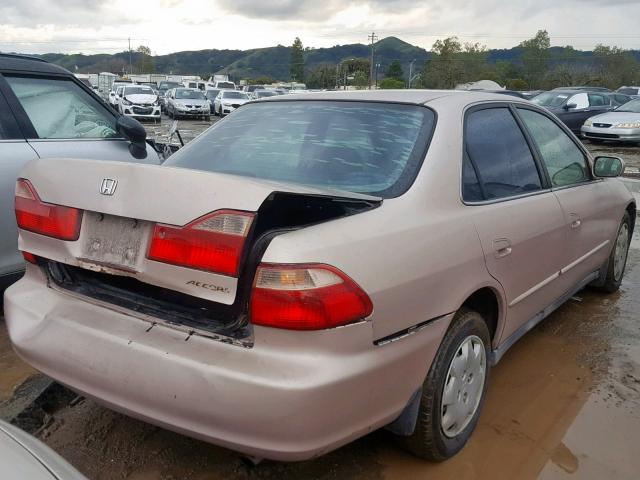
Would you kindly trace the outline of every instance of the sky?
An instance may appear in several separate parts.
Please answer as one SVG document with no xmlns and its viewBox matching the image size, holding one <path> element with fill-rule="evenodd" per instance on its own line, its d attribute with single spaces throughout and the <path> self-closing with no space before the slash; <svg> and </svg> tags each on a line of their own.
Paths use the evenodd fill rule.
<svg viewBox="0 0 640 480">
<path fill-rule="evenodd" d="M 548 30 L 553 45 L 571 45 L 578 49 L 588 50 L 598 43 L 640 50 L 640 0 L 449 0 L 443 1 L 375 0 L 61 0 L 0 0 L 0 51 L 27 53 L 112 53 L 127 50 L 130 37 L 132 49 L 142 45 L 149 46 L 153 54 L 161 55 L 177 51 L 211 49 L 246 49 L 290 44 L 297 35 L 305 46 L 318 48 L 351 43 L 368 43 L 368 35 L 374 31 L 379 38 L 394 36 L 428 50 L 436 39 L 456 35 L 463 42 L 478 42 L 492 48 L 509 48 L 532 36 L 540 29 Z"/>
</svg>

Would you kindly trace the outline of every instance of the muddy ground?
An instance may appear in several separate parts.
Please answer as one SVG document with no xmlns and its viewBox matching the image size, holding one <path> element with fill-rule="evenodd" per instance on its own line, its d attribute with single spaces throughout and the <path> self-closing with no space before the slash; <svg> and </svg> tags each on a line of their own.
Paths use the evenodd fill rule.
<svg viewBox="0 0 640 480">
<path fill-rule="evenodd" d="M 249 467 L 238 454 L 158 428 L 110 411 L 86 399 L 55 413 L 52 424 L 39 432 L 39 437 L 91 479 L 104 480 L 187 479 L 191 480 L 288 479 L 457 479 L 578 479 L 637 480 L 640 476 L 640 294 L 640 232 L 638 228 L 630 253 L 627 273 L 620 292 L 609 296 L 589 290 L 581 292 L 516 344 L 493 370 L 486 404 L 477 429 L 465 449 L 456 457 L 442 464 L 431 464 L 408 456 L 387 432 L 379 431 L 316 460 L 292 464 L 265 462 L 257 467 Z M 0 402 L 11 394 L 12 389 L 33 372 L 10 351 L 3 322 L 0 317 Z M 625 147 L 598 147 L 599 151 L 617 154 L 640 166 L 640 149 Z M 192 131 L 202 122 L 188 122 Z"/>
</svg>

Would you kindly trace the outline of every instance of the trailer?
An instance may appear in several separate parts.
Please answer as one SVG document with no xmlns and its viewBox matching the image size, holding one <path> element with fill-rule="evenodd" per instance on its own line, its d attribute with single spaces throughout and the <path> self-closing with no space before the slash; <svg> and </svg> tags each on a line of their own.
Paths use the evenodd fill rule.
<svg viewBox="0 0 640 480">
<path fill-rule="evenodd" d="M 104 99 L 108 102 L 108 96 L 112 86 L 115 81 L 118 77 L 114 74 L 109 72 L 102 72 L 98 74 L 98 94 Z"/>
</svg>

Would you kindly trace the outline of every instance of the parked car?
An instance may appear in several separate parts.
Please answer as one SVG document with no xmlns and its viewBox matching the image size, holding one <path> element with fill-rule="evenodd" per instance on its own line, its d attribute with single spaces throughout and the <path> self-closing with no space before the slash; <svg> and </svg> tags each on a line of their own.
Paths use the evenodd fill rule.
<svg viewBox="0 0 640 480">
<path fill-rule="evenodd" d="M 232 112 L 250 100 L 249 96 L 244 92 L 228 90 L 221 90 L 220 92 L 214 101 L 214 115 L 224 116 Z"/>
<path fill-rule="evenodd" d="M 181 88 L 182 84 L 178 82 L 166 81 L 162 81 L 159 83 L 158 90 L 158 94 L 161 98 L 162 97 L 166 94 L 167 91 L 173 88 Z"/>
<path fill-rule="evenodd" d="M 21 169 L 31 158 L 76 157 L 97 159 L 159 163 L 160 159 L 154 149 L 145 143 L 146 133 L 143 127 L 134 119 L 122 118 L 70 72 L 62 68 L 39 59 L 16 55 L 0 54 L 0 226 L 0 290 L 20 276 L 24 270 L 24 262 L 17 245 L 17 230 L 13 208 L 15 182 Z"/>
<path fill-rule="evenodd" d="M 199 117 L 206 120 L 210 120 L 210 114 L 209 103 L 203 92 L 196 89 L 184 88 L 174 88 L 168 93 L 168 97 L 166 101 L 166 108 L 168 116 L 175 119 L 182 117 Z"/>
<path fill-rule="evenodd" d="M 158 96 L 151 87 L 143 85 L 127 85 L 118 90 L 118 109 L 121 114 L 139 119 L 149 119 L 160 124 L 161 116 L 161 108 Z"/>
<path fill-rule="evenodd" d="M 125 85 L 129 85 L 130 83 L 121 82 L 116 80 L 112 85 L 108 95 L 108 102 L 110 106 L 117 109 L 118 105 L 118 99 L 117 92 L 120 87 L 124 87 Z"/>
<path fill-rule="evenodd" d="M 272 90 L 268 90 L 264 89 L 260 90 L 259 88 L 259 90 L 255 90 L 250 96 L 250 98 L 255 100 L 256 99 L 266 98 L 274 96 L 279 96 L 277 95 L 279 94 Z"/>
<path fill-rule="evenodd" d="M 639 96 L 640 94 L 640 86 L 622 86 L 615 91 L 619 93 L 631 96 Z"/>
<path fill-rule="evenodd" d="M 492 93 L 511 96 L 523 99 L 527 99 L 526 98 L 521 92 L 510 90 L 502 89 L 504 90 L 472 90 L 474 89 L 468 91 L 476 91 L 488 93 Z"/>
<path fill-rule="evenodd" d="M 640 99 L 633 100 L 619 107 L 613 111 L 595 116 L 587 119 L 581 129 L 582 136 L 594 143 L 600 143 L 604 141 L 623 142 L 640 142 Z"/>
<path fill-rule="evenodd" d="M 612 110 L 615 106 L 612 101 L 611 95 L 606 93 L 593 92 L 570 90 L 552 90 L 554 91 L 544 92 L 532 98 L 531 101 L 536 104 L 544 107 L 553 113 L 561 120 L 575 133 L 579 133 L 582 126 L 587 118 Z"/>
<path fill-rule="evenodd" d="M 203 133 L 158 167 L 64 159 L 31 162 L 17 183 L 16 210 L 21 227 L 20 244 L 30 261 L 25 276 L 5 292 L 5 316 L 10 337 L 20 357 L 47 375 L 122 412 L 262 459 L 301 460 L 319 456 L 383 426 L 399 436 L 410 451 L 426 459 L 444 460 L 462 449 L 478 422 L 493 364 L 524 334 L 589 283 L 611 293 L 620 287 L 636 215 L 635 199 L 617 178 L 624 166 L 618 157 L 592 157 L 557 117 L 530 102 L 503 95 L 463 92 L 381 90 L 321 93 L 251 102 Z M 44 211 L 42 205 L 66 205 Z M 101 193 L 105 181 L 114 187 Z"/>
<path fill-rule="evenodd" d="M 264 86 L 260 85 L 245 85 L 242 90 L 244 93 L 251 94 L 257 90 L 264 90 L 265 88 Z"/>
<path fill-rule="evenodd" d="M 210 112 L 215 112 L 214 105 L 214 103 L 215 99 L 221 90 L 220 89 L 216 89 L 210 88 L 205 91 L 205 96 L 209 104 Z"/>
<path fill-rule="evenodd" d="M 217 89 L 221 89 L 234 90 L 236 89 L 236 86 L 234 82 L 228 81 L 224 81 L 220 80 L 222 81 L 215 81 L 213 87 Z"/>
<path fill-rule="evenodd" d="M 611 92 L 611 90 L 605 87 L 589 86 L 570 86 L 568 87 L 558 87 L 553 90 L 555 91 L 560 90 L 564 91 L 569 90 L 583 91 L 590 92 Z"/>
<path fill-rule="evenodd" d="M 51 480 L 87 480 L 83 476 L 55 452 L 38 440 L 19 429 L 7 423 L 0 420 L 0 478 L 6 479 Z"/>
</svg>

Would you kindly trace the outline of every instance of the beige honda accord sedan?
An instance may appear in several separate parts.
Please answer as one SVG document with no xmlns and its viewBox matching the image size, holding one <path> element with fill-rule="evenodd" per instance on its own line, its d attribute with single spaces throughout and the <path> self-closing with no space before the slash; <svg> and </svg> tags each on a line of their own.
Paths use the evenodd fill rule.
<svg viewBox="0 0 640 480">
<path fill-rule="evenodd" d="M 614 157 L 591 158 L 576 138 L 553 115 L 522 99 L 476 92 L 432 91 L 376 91 L 323 93 L 272 98 L 247 104 L 210 128 L 160 166 L 74 159 L 36 160 L 27 166 L 17 184 L 15 202 L 20 247 L 28 263 L 25 276 L 5 292 L 5 312 L 10 337 L 19 355 L 31 365 L 73 389 L 128 415 L 256 457 L 292 461 L 319 456 L 383 426 L 402 438 L 410 452 L 440 462 L 462 449 L 477 425 L 492 368 L 510 346 L 576 292 L 589 284 L 609 293 L 620 288 L 636 214 L 634 199 L 617 177 L 625 166 Z"/>
</svg>

